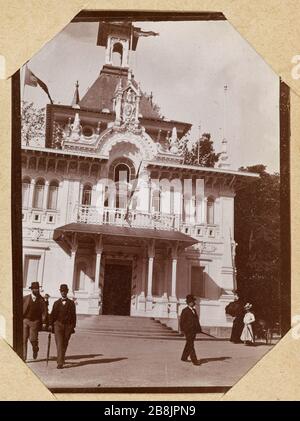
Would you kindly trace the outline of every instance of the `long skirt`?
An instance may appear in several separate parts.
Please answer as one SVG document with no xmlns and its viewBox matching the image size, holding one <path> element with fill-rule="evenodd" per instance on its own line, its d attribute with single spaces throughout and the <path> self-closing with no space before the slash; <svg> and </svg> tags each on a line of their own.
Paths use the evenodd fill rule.
<svg viewBox="0 0 300 421">
<path fill-rule="evenodd" d="M 232 329 L 230 340 L 231 342 L 236 343 L 240 343 L 241 341 L 240 337 L 244 327 L 243 316 L 242 314 L 242 316 L 238 316 L 234 318 Z"/>
<path fill-rule="evenodd" d="M 250 324 L 245 324 L 241 335 L 240 339 L 245 342 L 254 342 L 253 332 L 252 325 Z"/>
</svg>

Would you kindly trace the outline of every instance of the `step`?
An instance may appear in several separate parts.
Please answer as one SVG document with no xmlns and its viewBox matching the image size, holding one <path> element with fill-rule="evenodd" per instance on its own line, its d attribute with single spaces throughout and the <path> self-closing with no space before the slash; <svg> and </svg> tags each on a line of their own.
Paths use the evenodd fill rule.
<svg viewBox="0 0 300 421">
<path fill-rule="evenodd" d="M 121 316 L 96 315 L 98 316 L 79 316 L 78 318 L 77 329 L 85 332 L 103 334 L 114 335 L 120 335 L 129 337 L 166 338 L 180 338 L 181 336 L 176 332 L 170 328 L 163 326 L 152 318 Z"/>
<path fill-rule="evenodd" d="M 183 339 L 183 337 L 178 334 L 172 335 L 167 335 L 163 332 L 155 334 L 149 334 L 141 332 L 133 333 L 134 332 L 118 331 L 100 331 L 85 329 L 81 329 L 80 328 L 76 329 L 77 332 L 81 332 L 86 334 L 108 336 L 123 337 L 128 338 L 153 339 L 157 339 L 174 340 Z"/>
</svg>

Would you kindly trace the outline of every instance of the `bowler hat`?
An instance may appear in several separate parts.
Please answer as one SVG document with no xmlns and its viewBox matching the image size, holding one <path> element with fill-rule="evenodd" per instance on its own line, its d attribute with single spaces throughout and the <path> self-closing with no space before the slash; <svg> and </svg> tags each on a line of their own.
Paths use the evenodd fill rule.
<svg viewBox="0 0 300 421">
<path fill-rule="evenodd" d="M 186 297 L 186 303 L 195 302 L 196 300 L 195 296 L 191 294 L 188 294 Z"/>
<path fill-rule="evenodd" d="M 66 284 L 61 284 L 60 287 L 60 291 L 67 291 L 68 293 L 69 288 L 68 290 L 68 285 Z"/>
<path fill-rule="evenodd" d="M 30 287 L 28 288 L 33 289 L 39 289 L 40 287 L 39 282 L 32 282 Z"/>
</svg>

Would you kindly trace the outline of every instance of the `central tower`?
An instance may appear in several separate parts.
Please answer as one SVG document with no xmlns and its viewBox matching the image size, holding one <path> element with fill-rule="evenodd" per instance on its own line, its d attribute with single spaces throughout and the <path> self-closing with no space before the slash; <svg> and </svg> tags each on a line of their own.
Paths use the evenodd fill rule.
<svg viewBox="0 0 300 421">
<path fill-rule="evenodd" d="M 132 22 L 100 22 L 99 26 L 97 44 L 106 48 L 105 61 L 105 65 L 127 69 L 129 68 L 129 64 L 130 50 L 135 51 L 136 49 L 139 35 L 142 33 L 141 29 L 133 26 Z"/>
</svg>

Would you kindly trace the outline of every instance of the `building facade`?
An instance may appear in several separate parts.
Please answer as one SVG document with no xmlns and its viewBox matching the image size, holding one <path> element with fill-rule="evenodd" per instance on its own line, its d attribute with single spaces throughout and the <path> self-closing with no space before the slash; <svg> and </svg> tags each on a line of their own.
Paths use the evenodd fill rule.
<svg viewBox="0 0 300 421">
<path fill-rule="evenodd" d="M 185 304 L 185 296 L 190 293 L 198 297 L 200 320 L 202 326 L 212 329 L 230 327 L 231 321 L 226 318 L 224 307 L 232 300 L 235 287 L 234 195 L 237 189 L 245 186 L 255 175 L 229 170 L 225 149 L 218 169 L 183 164 L 183 153 L 190 124 L 161 117 L 150 95 L 144 94 L 132 74 L 129 64 L 129 52 L 136 49 L 141 30 L 128 23 L 103 23 L 99 25 L 98 44 L 106 49 L 105 62 L 99 76 L 80 101 L 77 83 L 72 105 L 48 104 L 44 147 L 22 145 L 23 284 L 25 293 L 32 281 L 39 281 L 44 292 L 49 294 L 52 302 L 58 297 L 59 284 L 67 282 L 77 305 L 77 314 L 112 314 L 161 318 L 175 326 L 177 318 Z"/>
</svg>

